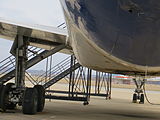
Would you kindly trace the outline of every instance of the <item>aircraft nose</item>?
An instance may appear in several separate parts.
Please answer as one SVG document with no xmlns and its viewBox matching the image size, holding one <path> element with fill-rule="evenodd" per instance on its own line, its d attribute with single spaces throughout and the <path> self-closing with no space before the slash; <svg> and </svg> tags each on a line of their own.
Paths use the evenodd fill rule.
<svg viewBox="0 0 160 120">
<path fill-rule="evenodd" d="M 111 0 L 73 0 L 73 2 L 66 0 L 66 3 L 70 12 L 71 16 L 78 28 L 92 40 L 98 46 L 108 53 L 114 56 L 127 62 L 132 63 L 137 65 L 148 66 L 160 66 L 160 27 L 160 1 L 150 0 Z"/>
<path fill-rule="evenodd" d="M 89 0 L 85 2 L 88 10 L 87 15 L 84 19 L 86 22 L 86 27 L 88 32 L 89 30 L 93 41 L 100 47 L 107 52 L 112 55 L 127 62 L 144 66 L 160 66 L 160 28 L 160 12 L 159 10 L 160 6 L 160 2 L 155 2 L 152 0 L 141 0 L 143 1 L 136 0 L 134 1 L 138 11 L 130 13 L 129 11 L 124 10 L 118 2 L 119 1 L 94 0 L 96 1 L 92 2 Z M 142 12 L 143 10 L 144 14 L 139 14 L 138 9 Z"/>
</svg>

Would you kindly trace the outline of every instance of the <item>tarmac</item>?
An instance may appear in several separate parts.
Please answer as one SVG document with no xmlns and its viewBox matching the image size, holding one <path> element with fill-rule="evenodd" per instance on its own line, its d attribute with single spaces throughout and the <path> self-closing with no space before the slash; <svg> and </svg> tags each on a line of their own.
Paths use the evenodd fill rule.
<svg viewBox="0 0 160 120">
<path fill-rule="evenodd" d="M 7 111 L 7 113 L 0 113 L 0 120 L 160 120 L 160 105 L 151 105 L 147 103 L 143 104 L 136 104 L 131 102 L 133 91 L 132 89 L 113 89 L 112 92 L 112 99 L 110 100 L 105 100 L 105 98 L 97 97 L 91 97 L 91 100 L 89 105 L 85 106 L 80 102 L 63 101 L 57 100 L 51 100 L 53 101 L 46 100 L 46 103 L 44 111 L 35 115 L 23 115 L 20 107 L 17 108 L 17 110 L 11 111 Z M 159 98 L 160 100 L 160 92 L 148 92 L 148 98 L 152 98 L 152 102 L 160 103 Z"/>
</svg>

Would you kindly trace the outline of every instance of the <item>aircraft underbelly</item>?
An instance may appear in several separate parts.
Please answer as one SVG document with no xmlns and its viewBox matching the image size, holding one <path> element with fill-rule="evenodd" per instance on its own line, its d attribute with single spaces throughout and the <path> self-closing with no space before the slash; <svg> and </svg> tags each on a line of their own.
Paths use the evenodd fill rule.
<svg viewBox="0 0 160 120">
<path fill-rule="evenodd" d="M 72 38 L 71 44 L 75 53 L 83 65 L 102 71 L 112 70 L 113 71 L 129 71 L 146 72 L 146 68 L 148 72 L 159 72 L 160 70 L 160 36 L 160 19 L 159 21 L 160 15 L 159 10 L 160 6 L 160 2 L 153 0 L 144 0 L 140 1 L 138 0 L 130 1 L 126 2 L 126 0 L 110 0 L 108 1 L 104 0 L 98 1 L 100 0 L 62 0 L 65 5 L 65 10 L 68 23 L 70 32 Z"/>
</svg>

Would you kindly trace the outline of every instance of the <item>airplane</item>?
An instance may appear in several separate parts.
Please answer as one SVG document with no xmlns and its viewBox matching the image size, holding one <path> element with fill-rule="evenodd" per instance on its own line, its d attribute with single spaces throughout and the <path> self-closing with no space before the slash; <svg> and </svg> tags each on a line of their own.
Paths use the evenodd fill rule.
<svg viewBox="0 0 160 120">
<path fill-rule="evenodd" d="M 106 0 L 60 0 L 66 21 L 67 29 L 62 29 L 39 25 L 33 24 L 27 24 L 11 21 L 0 17 L 0 37 L 10 40 L 16 41 L 12 48 L 14 49 L 20 44 L 24 44 L 26 39 L 21 43 L 23 36 L 30 38 L 30 45 L 31 45 L 46 49 L 49 49 L 56 46 L 60 44 L 64 44 L 67 46 L 62 52 L 69 54 L 74 53 L 79 63 L 83 66 L 99 71 L 103 72 L 119 74 L 135 76 L 139 76 L 143 78 L 146 76 L 158 76 L 160 72 L 160 57 L 159 53 L 160 49 L 159 44 L 159 31 L 160 33 L 159 26 L 160 25 L 159 18 L 160 18 L 159 9 L 160 5 L 158 1 L 148 0 Z M 31 112 L 24 106 L 23 112 L 27 114 L 31 114 L 36 112 Z M 29 89 L 25 94 L 29 94 L 33 93 L 35 94 L 33 89 Z M 16 86 L 17 88 L 21 88 L 23 86 L 23 82 L 22 82 Z M 16 51 L 13 50 L 13 54 L 16 55 Z"/>
</svg>

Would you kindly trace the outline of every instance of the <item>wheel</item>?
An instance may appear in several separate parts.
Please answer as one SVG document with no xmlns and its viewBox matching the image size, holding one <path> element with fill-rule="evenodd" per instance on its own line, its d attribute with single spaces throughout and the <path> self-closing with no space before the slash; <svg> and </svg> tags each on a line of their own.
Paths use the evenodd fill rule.
<svg viewBox="0 0 160 120">
<path fill-rule="evenodd" d="M 133 100 L 132 101 L 133 103 L 137 103 L 137 99 L 138 97 L 136 93 L 134 93 L 133 96 Z"/>
<path fill-rule="evenodd" d="M 141 94 L 140 98 L 140 102 L 138 103 L 143 104 L 144 104 L 144 94 Z"/>
<path fill-rule="evenodd" d="M 88 101 L 84 101 L 83 105 L 85 106 L 90 104 L 89 103 Z"/>
<path fill-rule="evenodd" d="M 37 113 L 37 109 L 38 99 L 38 94 L 37 89 L 33 88 L 26 88 L 26 90 L 25 90 L 23 99 L 22 108 L 23 114 L 33 115 Z"/>
<path fill-rule="evenodd" d="M 13 103 L 9 103 L 11 104 L 7 105 L 6 109 L 11 110 L 15 110 L 17 105 Z"/>
<path fill-rule="evenodd" d="M 8 94 L 12 91 L 13 91 L 12 85 L 13 87 L 14 83 L 8 83 L 7 85 L 3 87 L 3 89 L 1 93 L 0 104 L 2 110 L 5 111 L 8 109 L 13 110 L 11 109 L 15 109 L 16 106 L 17 105 L 9 101 L 10 97 L 9 99 L 10 95 Z"/>
<path fill-rule="evenodd" d="M 37 112 L 42 112 L 44 108 L 45 102 L 45 90 L 43 86 L 41 85 L 35 85 L 34 88 L 37 89 L 38 95 L 38 99 Z"/>
<path fill-rule="evenodd" d="M 0 84 L 0 98 L 3 98 L 1 97 L 2 91 L 3 90 L 4 86 L 3 84 Z M 0 108 L 1 108 L 1 105 L 0 105 Z M 0 100 L 0 101 L 2 101 Z M 0 103 L 2 103 L 0 102 Z"/>
</svg>

